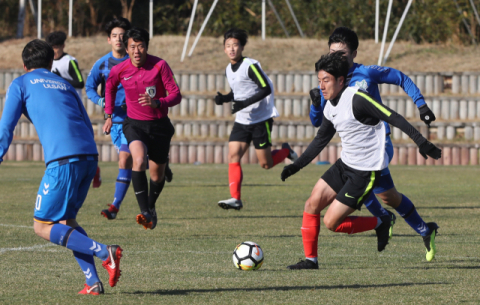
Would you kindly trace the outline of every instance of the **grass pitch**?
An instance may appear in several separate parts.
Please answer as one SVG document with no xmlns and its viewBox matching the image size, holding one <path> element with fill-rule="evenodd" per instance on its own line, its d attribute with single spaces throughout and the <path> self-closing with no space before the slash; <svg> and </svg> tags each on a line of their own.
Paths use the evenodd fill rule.
<svg viewBox="0 0 480 305">
<path fill-rule="evenodd" d="M 0 304 L 180 304 L 310 304 L 314 303 L 331 304 L 375 304 L 398 303 L 439 304 L 480 302 L 478 274 L 480 265 L 478 225 L 480 206 L 478 199 L 480 167 L 391 167 L 398 189 L 410 197 L 426 222 L 435 221 L 440 225 L 436 261 L 426 263 L 422 239 L 399 217 L 394 228 L 394 236 L 384 252 L 377 253 L 375 232 L 348 235 L 329 232 L 322 223 L 319 242 L 319 270 L 291 271 L 284 268 L 303 257 L 300 227 L 303 206 L 315 182 L 328 167 L 311 165 L 283 183 L 279 177 L 282 166 L 266 171 L 252 165 L 244 165 L 243 211 L 221 210 L 216 201 L 229 197 L 226 165 L 172 165 L 174 181 L 166 186 L 156 206 L 159 220 L 156 230 L 146 231 L 134 222 L 138 208 L 133 192 L 129 191 L 116 220 L 108 221 L 99 214 L 112 199 L 117 171 L 115 163 L 101 163 L 103 183 L 99 189 L 91 189 L 85 203 L 78 216 L 78 221 L 94 240 L 108 244 L 118 244 L 123 247 L 122 276 L 116 288 L 108 287 L 108 275 L 97 259 L 98 272 L 105 286 L 105 295 L 97 297 L 76 295 L 83 287 L 84 277 L 70 251 L 40 239 L 33 232 L 32 221 L 35 198 L 44 169 L 44 164 L 4 162 L 0 168 Z M 265 252 L 265 262 L 260 270 L 251 272 L 239 271 L 233 267 L 232 252 L 238 243 L 249 240 L 257 242 Z M 369 215 L 365 209 L 356 215 Z"/>
</svg>

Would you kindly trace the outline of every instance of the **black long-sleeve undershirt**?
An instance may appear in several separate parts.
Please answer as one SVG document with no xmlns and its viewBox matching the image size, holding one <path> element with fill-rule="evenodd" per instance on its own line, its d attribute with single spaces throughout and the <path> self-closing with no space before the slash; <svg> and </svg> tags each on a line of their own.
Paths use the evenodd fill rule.
<svg viewBox="0 0 480 305">
<path fill-rule="evenodd" d="M 384 121 L 398 128 L 404 132 L 419 146 L 427 140 L 402 116 L 386 106 L 376 101 L 366 92 L 359 91 L 353 96 L 352 103 L 352 108 L 354 117 L 363 124 L 373 126 L 377 125 L 380 121 Z M 318 131 L 316 136 L 304 152 L 294 163 L 301 168 L 307 165 L 321 152 L 334 136 L 336 131 L 332 122 L 324 116 L 322 123 Z M 337 97 L 331 101 L 333 105 L 337 105 L 343 91 Z"/>
</svg>

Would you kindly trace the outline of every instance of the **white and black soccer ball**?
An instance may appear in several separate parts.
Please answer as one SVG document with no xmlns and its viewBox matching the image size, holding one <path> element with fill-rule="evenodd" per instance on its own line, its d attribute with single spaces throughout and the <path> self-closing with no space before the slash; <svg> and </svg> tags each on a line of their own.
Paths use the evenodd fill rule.
<svg viewBox="0 0 480 305">
<path fill-rule="evenodd" d="M 263 252 L 259 245 L 251 241 L 247 241 L 240 244 L 236 247 L 233 253 L 233 260 L 235 267 L 241 270 L 256 270 L 260 268 L 263 264 L 264 258 Z"/>
</svg>

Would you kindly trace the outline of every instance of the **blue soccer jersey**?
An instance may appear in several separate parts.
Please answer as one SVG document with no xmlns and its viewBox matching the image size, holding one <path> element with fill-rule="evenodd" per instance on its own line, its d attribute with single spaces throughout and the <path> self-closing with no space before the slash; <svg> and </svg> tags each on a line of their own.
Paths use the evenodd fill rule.
<svg viewBox="0 0 480 305">
<path fill-rule="evenodd" d="M 97 105 L 99 99 L 105 96 L 105 84 L 112 68 L 130 57 L 126 54 L 125 57 L 118 59 L 113 56 L 112 51 L 98 60 L 93 66 L 87 78 L 86 86 L 86 92 L 89 99 Z M 121 107 L 125 102 L 125 94 L 123 86 L 120 84 L 117 90 L 114 110 L 112 118 L 112 123 L 122 123 L 126 116 L 126 112 Z M 96 92 L 99 85 L 101 85 L 101 96 Z"/>
<path fill-rule="evenodd" d="M 91 122 L 79 97 L 74 88 L 64 79 L 46 69 L 36 69 L 15 79 L 11 84 L 7 92 L 4 110 L 0 122 L 0 163 L 12 142 L 14 129 L 22 113 L 34 124 L 40 141 L 43 147 L 46 164 L 73 156 L 97 156 L 98 154 Z"/>
<path fill-rule="evenodd" d="M 399 86 L 411 97 L 418 108 L 426 104 L 423 96 L 418 88 L 410 78 L 400 71 L 392 68 L 374 65 L 368 66 L 361 65 L 363 64 L 354 63 L 353 67 L 349 71 L 349 76 L 351 76 L 349 86 L 354 87 L 358 87 L 366 91 L 377 101 L 382 102 L 378 85 L 383 83 L 390 84 L 394 84 Z M 321 124 L 323 117 L 323 111 L 326 102 L 320 90 L 321 98 L 321 104 L 318 108 L 311 104 L 310 111 L 310 118 L 313 125 L 319 127 Z M 390 135 L 390 127 L 386 122 L 386 133 Z"/>
</svg>

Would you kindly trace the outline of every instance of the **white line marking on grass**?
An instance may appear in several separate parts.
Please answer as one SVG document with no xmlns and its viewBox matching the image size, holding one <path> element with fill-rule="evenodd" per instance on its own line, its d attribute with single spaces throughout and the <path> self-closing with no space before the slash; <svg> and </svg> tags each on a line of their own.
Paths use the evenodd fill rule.
<svg viewBox="0 0 480 305">
<path fill-rule="evenodd" d="M 0 248 L 0 254 L 1 254 L 12 251 L 34 251 L 43 248 L 47 247 L 56 246 L 55 244 L 41 244 L 43 245 L 38 245 L 27 247 L 6 248 Z"/>
<path fill-rule="evenodd" d="M 33 224 L 32 226 L 28 226 L 14 225 L 4 224 L 0 224 L 0 226 L 9 227 L 25 228 L 33 229 Z"/>
</svg>

